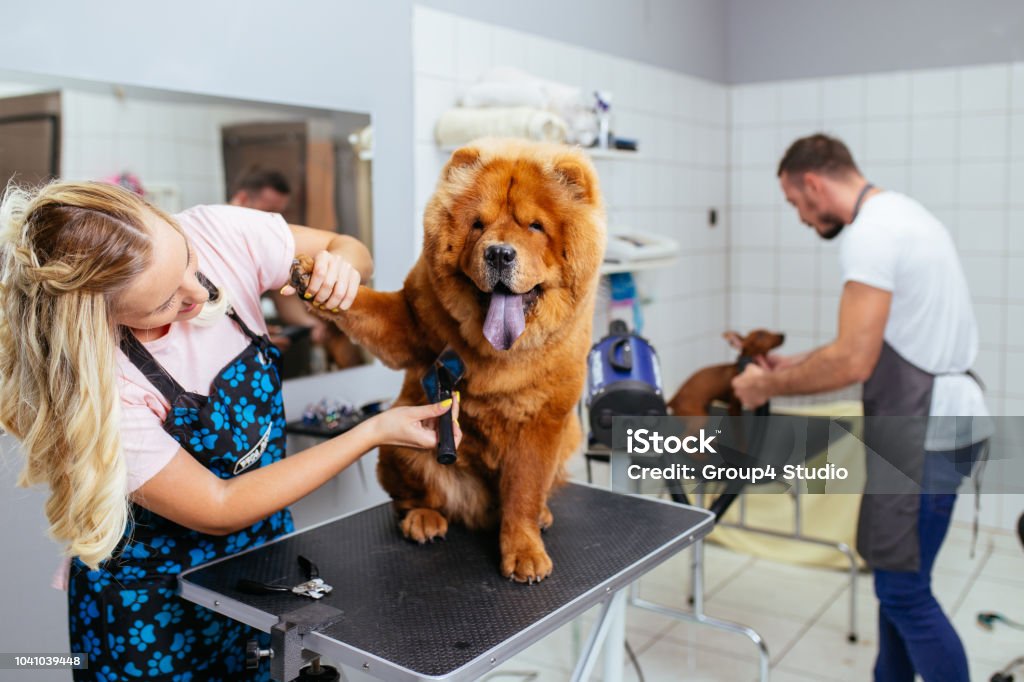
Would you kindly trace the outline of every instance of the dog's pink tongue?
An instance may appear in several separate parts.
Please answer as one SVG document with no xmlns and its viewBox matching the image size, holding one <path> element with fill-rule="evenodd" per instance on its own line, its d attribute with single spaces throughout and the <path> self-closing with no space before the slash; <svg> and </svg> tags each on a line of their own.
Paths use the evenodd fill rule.
<svg viewBox="0 0 1024 682">
<path fill-rule="evenodd" d="M 508 295 L 497 292 L 492 292 L 489 307 L 483 327 L 483 334 L 496 350 L 508 350 L 525 329 L 525 320 L 523 304 L 523 294 L 512 294 Z"/>
</svg>

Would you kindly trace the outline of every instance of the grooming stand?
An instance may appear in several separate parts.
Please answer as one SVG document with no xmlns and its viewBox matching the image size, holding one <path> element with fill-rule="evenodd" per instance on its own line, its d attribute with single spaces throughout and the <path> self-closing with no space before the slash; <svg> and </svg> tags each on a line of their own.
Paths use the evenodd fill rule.
<svg viewBox="0 0 1024 682">
<path fill-rule="evenodd" d="M 555 567 L 552 576 L 534 585 L 515 584 L 501 576 L 497 533 L 469 531 L 457 524 L 450 527 L 445 541 L 422 546 L 402 538 L 390 504 L 384 504 L 316 526 L 253 549 L 184 572 L 180 577 L 181 597 L 272 634 L 272 650 L 252 650 L 252 659 L 270 658 L 271 676 L 279 682 L 295 680 L 304 664 L 320 657 L 348 666 L 356 677 L 367 676 L 399 682 L 426 680 L 477 680 L 517 653 L 599 604 L 602 608 L 571 679 L 578 682 L 590 678 L 604 644 L 606 682 L 622 678 L 625 586 L 710 532 L 714 519 L 708 511 L 658 500 L 615 493 L 591 486 L 570 484 L 556 491 L 549 501 L 556 522 L 543 536 Z M 240 578 L 275 584 L 294 584 L 303 579 L 296 564 L 298 554 L 316 562 L 320 576 L 334 589 L 318 601 L 290 593 L 249 594 L 236 589 Z"/>
<path fill-rule="evenodd" d="M 751 526 L 746 523 L 746 497 L 741 494 L 743 486 L 729 488 L 717 498 L 711 509 L 717 519 L 715 524 L 761 534 L 834 548 L 847 558 L 850 590 L 847 640 L 852 643 L 858 642 L 856 606 L 858 571 L 857 558 L 852 548 L 845 543 L 804 535 L 803 530 L 800 488 L 796 486 L 791 494 L 794 502 L 794 530 L 789 533 Z M 635 587 L 631 592 L 633 605 L 668 615 L 673 612 L 679 619 L 707 624 L 724 630 L 743 634 L 752 640 L 761 652 L 762 670 L 766 670 L 767 652 L 763 639 L 754 631 L 748 627 L 723 621 L 714 621 L 703 614 L 703 552 L 702 541 L 694 544 L 694 555 L 691 565 L 691 599 L 694 605 L 693 612 L 678 611 L 640 600 L 636 596 Z M 588 481 L 592 480 L 591 460 L 610 463 L 610 449 L 592 446 L 585 454 Z M 721 520 L 727 510 L 738 499 L 740 506 L 740 522 L 726 522 Z M 751 435 L 752 451 L 760 450 L 764 442 L 764 430 Z M 675 502 L 688 503 L 686 494 L 680 489 L 667 491 Z M 755 416 L 766 417 L 771 413 L 767 403 L 755 412 Z M 697 494 L 697 506 L 704 508 L 704 493 L 701 488 Z M 763 421 L 756 424 L 759 428 Z"/>
<path fill-rule="evenodd" d="M 804 535 L 802 526 L 801 493 L 797 486 L 789 495 L 793 498 L 794 508 L 794 528 L 790 533 L 751 526 L 746 523 L 746 497 L 741 495 L 739 499 L 739 522 L 718 521 L 718 525 L 770 536 L 834 548 L 847 558 L 850 590 L 847 639 L 850 643 L 858 642 L 856 608 L 857 583 L 859 575 L 856 555 L 851 547 L 845 543 Z M 703 495 L 698 495 L 698 506 L 703 506 Z"/>
</svg>

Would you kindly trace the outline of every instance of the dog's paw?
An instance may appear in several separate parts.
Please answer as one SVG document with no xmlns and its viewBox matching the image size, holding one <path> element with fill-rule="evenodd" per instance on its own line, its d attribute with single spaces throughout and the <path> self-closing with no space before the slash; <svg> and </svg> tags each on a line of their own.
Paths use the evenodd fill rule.
<svg viewBox="0 0 1024 682">
<path fill-rule="evenodd" d="M 553 515 L 548 506 L 545 505 L 538 519 L 538 525 L 542 531 L 547 530 L 553 523 Z"/>
<path fill-rule="evenodd" d="M 448 523 L 444 516 L 435 510 L 426 508 L 417 508 L 409 511 L 402 520 L 400 524 L 401 531 L 406 538 L 422 544 L 437 538 L 444 538 L 448 529 Z"/>
<path fill-rule="evenodd" d="M 310 256 L 303 254 L 299 254 L 293 261 L 291 270 L 289 283 L 294 287 L 300 297 L 304 297 L 314 266 L 314 261 Z"/>
<path fill-rule="evenodd" d="M 551 574 L 553 567 L 553 563 L 544 549 L 542 544 L 538 543 L 539 547 L 527 547 L 503 553 L 502 558 L 502 574 L 506 577 L 517 582 L 533 584 L 542 580 Z"/>
</svg>

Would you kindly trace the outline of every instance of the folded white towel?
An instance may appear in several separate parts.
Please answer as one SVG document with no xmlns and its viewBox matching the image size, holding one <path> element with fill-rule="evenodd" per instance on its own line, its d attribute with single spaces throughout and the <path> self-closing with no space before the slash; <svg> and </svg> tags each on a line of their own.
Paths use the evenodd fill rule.
<svg viewBox="0 0 1024 682">
<path fill-rule="evenodd" d="M 483 108 L 479 109 L 461 108 L 451 109 L 442 114 L 435 127 L 435 137 L 439 145 L 443 147 L 459 146 L 477 138 L 486 136 L 505 137 L 519 137 L 542 141 L 564 142 L 566 138 L 566 124 L 560 117 L 550 112 L 531 108 L 522 107 L 518 108 Z"/>
<path fill-rule="evenodd" d="M 479 78 L 477 85 L 471 86 L 467 93 L 473 91 L 475 87 L 484 84 L 503 84 L 507 86 L 516 86 L 524 91 L 528 88 L 539 90 L 545 98 L 547 107 L 562 107 L 579 102 L 588 104 L 592 101 L 588 98 L 584 97 L 580 88 L 541 78 L 516 68 L 505 66 L 498 66 L 490 69 Z"/>
<path fill-rule="evenodd" d="M 479 82 L 469 87 L 463 96 L 461 102 L 461 106 L 470 108 L 491 107 L 528 107 L 536 109 L 545 109 L 548 104 L 548 96 L 537 82 Z"/>
<path fill-rule="evenodd" d="M 566 141 L 588 146 L 597 138 L 597 120 L 593 110 L 593 97 L 591 93 L 584 93 L 580 88 L 537 77 L 514 67 L 498 66 L 487 71 L 464 94 L 461 100 L 462 107 L 530 107 L 546 110 L 558 116 L 566 125 Z"/>
</svg>

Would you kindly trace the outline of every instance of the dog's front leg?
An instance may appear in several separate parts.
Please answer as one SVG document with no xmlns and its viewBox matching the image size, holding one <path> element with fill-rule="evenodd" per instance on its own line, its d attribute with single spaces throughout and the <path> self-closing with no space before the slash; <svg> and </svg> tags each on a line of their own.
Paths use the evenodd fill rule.
<svg viewBox="0 0 1024 682">
<path fill-rule="evenodd" d="M 434 356 L 423 343 L 424 332 L 412 315 L 403 290 L 392 292 L 380 292 L 361 285 L 352 305 L 348 310 L 335 313 L 310 307 L 313 313 L 335 324 L 357 344 L 363 346 L 391 369 L 403 369 L 411 366 L 430 364 Z M 313 265 L 313 259 L 300 254 L 292 272 L 292 283 L 301 297 L 304 293 Z"/>
<path fill-rule="evenodd" d="M 501 527 L 500 532 L 501 570 L 503 575 L 518 582 L 536 583 L 550 575 L 553 564 L 545 549 L 541 534 L 541 525 L 551 525 L 551 513 L 547 506 L 547 498 L 561 464 L 557 442 L 552 442 L 550 434 L 559 432 L 557 428 L 551 430 L 541 425 L 531 426 L 520 432 L 515 442 L 501 462 L 500 492 L 501 498 Z"/>
</svg>

